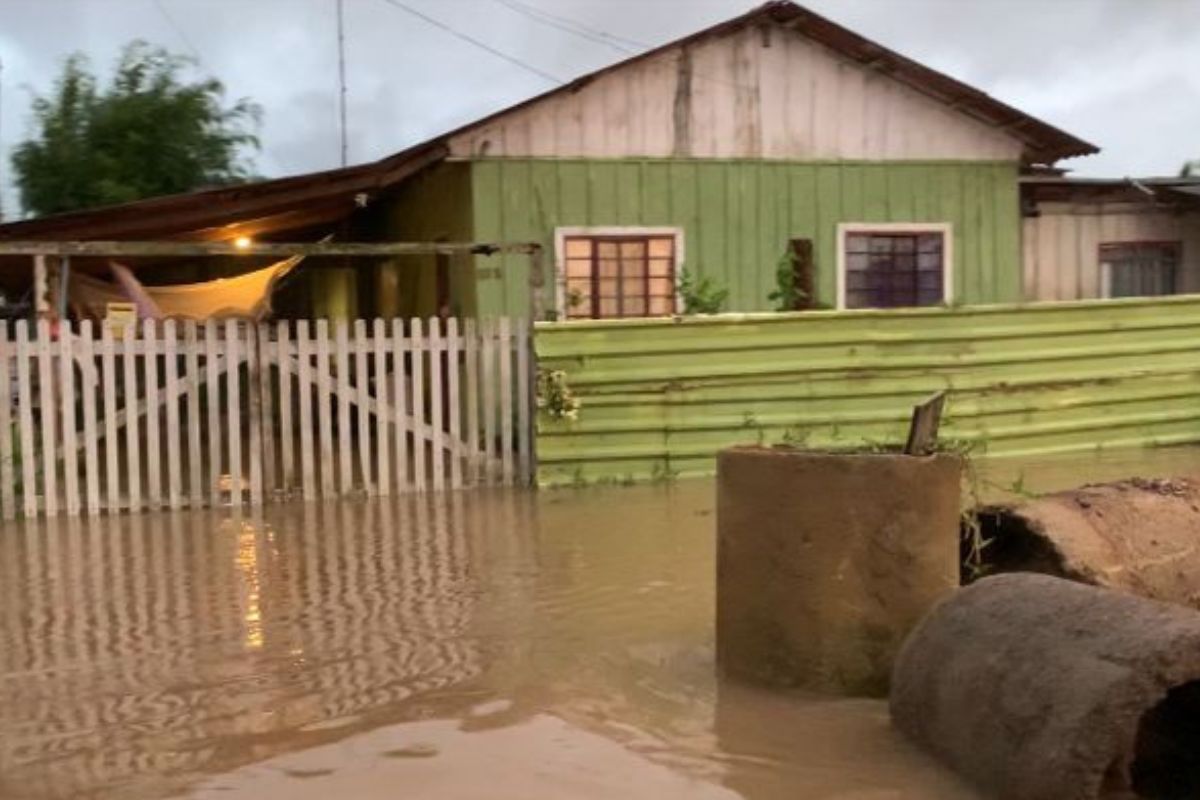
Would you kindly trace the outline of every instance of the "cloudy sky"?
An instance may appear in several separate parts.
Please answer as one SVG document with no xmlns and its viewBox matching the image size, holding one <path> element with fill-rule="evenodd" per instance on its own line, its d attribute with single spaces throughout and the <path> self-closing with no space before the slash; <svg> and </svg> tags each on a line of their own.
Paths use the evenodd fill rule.
<svg viewBox="0 0 1200 800">
<path fill-rule="evenodd" d="M 909 56 L 948 73 L 1103 147 L 1102 155 L 1065 163 L 1083 175 L 1175 174 L 1183 161 L 1200 157 L 1200 0 L 807 0 L 808 7 Z M 622 58 L 638 46 L 659 44 L 750 9 L 756 0 L 345 0 L 351 162 L 373 159 L 554 86 L 550 76 L 564 81 Z M 6 149 L 28 133 L 30 94 L 48 90 L 63 59 L 74 50 L 87 54 L 99 69 L 108 69 L 124 42 L 138 37 L 197 57 L 200 71 L 223 79 L 231 97 L 251 97 L 265 108 L 258 172 L 276 176 L 338 166 L 335 0 L 0 0 L 0 54 L 3 89 L 0 136 Z M 400 2 L 456 31 L 534 68 L 525 70 L 392 4 Z M 0 173 L 6 216 L 16 211 L 5 157 Z M 568 21 L 618 38 L 575 35 L 561 29 Z"/>
</svg>

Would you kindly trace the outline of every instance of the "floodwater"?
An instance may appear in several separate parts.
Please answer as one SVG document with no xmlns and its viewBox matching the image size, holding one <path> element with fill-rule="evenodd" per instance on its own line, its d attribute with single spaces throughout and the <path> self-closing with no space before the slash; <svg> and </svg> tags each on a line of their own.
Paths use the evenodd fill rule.
<svg viewBox="0 0 1200 800">
<path fill-rule="evenodd" d="M 376 502 L 271 506 L 259 517 L 213 512 L 66 520 L 0 528 L 0 798 L 434 798 L 671 798 L 775 800 L 797 798 L 966 800 L 976 795 L 890 729 L 885 703 L 767 692 L 719 682 L 713 668 L 714 497 L 712 481 L 683 481 L 669 485 L 529 493 L 496 491 Z M 992 481 L 1024 483 L 999 472 Z"/>
</svg>

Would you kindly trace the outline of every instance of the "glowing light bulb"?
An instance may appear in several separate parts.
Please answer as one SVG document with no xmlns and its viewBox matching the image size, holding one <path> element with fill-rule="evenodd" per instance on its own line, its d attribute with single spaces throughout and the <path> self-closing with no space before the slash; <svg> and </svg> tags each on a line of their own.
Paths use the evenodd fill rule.
<svg viewBox="0 0 1200 800">
<path fill-rule="evenodd" d="M 245 249 L 251 246 L 253 240 L 248 236 L 238 236 L 234 241 L 235 247 L 239 249 Z"/>
</svg>

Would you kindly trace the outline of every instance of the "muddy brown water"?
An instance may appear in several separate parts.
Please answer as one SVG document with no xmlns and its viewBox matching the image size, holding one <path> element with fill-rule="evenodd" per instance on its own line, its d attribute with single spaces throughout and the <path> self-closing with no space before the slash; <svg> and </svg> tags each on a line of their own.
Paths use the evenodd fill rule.
<svg viewBox="0 0 1200 800">
<path fill-rule="evenodd" d="M 490 492 L 366 503 L 276 506 L 259 516 L 206 512 L 56 521 L 0 528 L 0 798 L 491 798 L 932 798 L 972 798 L 976 795 L 891 730 L 884 703 L 765 692 L 717 681 L 713 671 L 714 517 L 712 481 L 683 481 L 670 485 L 532 493 Z"/>
</svg>

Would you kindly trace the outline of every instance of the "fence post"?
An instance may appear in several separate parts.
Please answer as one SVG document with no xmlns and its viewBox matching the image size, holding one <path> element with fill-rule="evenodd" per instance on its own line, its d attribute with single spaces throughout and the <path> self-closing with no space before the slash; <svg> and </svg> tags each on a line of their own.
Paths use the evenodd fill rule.
<svg viewBox="0 0 1200 800">
<path fill-rule="evenodd" d="M 376 490 L 371 474 L 372 456 L 371 449 L 369 401 L 370 397 L 368 352 L 371 343 L 368 338 L 365 320 L 359 319 L 354 322 L 354 367 L 357 410 L 357 424 L 358 430 L 357 445 L 362 489 L 369 494 L 374 494 Z"/>
<path fill-rule="evenodd" d="M 173 510 L 180 508 L 182 497 L 181 460 L 183 443 L 181 435 L 179 413 L 180 393 L 178 375 L 178 351 L 177 328 L 175 320 L 169 319 L 163 323 L 162 330 L 164 359 L 166 412 L 167 501 L 169 507 Z"/>
<path fill-rule="evenodd" d="M 263 496 L 263 461 L 265 457 L 262 419 L 264 411 L 263 405 L 268 395 L 262 391 L 262 366 L 260 359 L 259 327 L 250 321 L 246 326 L 247 335 L 246 350 L 247 372 L 247 399 L 249 422 L 249 484 L 250 506 L 258 506 L 262 504 Z"/>
<path fill-rule="evenodd" d="M 241 326 L 238 320 L 230 319 L 225 321 L 225 343 L 227 386 L 227 411 L 225 415 L 229 425 L 229 467 L 231 479 L 230 501 L 233 506 L 241 506 L 243 502 L 243 478 L 242 465 L 240 366 L 242 358 L 241 351 Z"/>
<path fill-rule="evenodd" d="M 200 345 L 198 333 L 198 326 L 196 320 L 186 320 L 184 324 L 185 338 L 185 369 L 187 377 L 187 398 L 189 505 L 193 510 L 203 506 L 203 465 L 201 431 L 200 425 L 201 403 Z"/>
<path fill-rule="evenodd" d="M 8 341 L 8 321 L 0 321 L 0 386 L 4 386 L 5 395 L 4 402 L 0 403 L 0 513 L 4 513 L 4 519 L 11 519 L 17 516 L 16 499 L 13 483 L 12 420 L 12 380 L 8 371 L 8 357 L 13 352 Z"/>
<path fill-rule="evenodd" d="M 441 320 L 437 317 L 431 317 L 428 322 L 429 326 L 426 348 L 429 354 L 430 378 L 430 431 L 432 482 L 432 488 L 437 491 L 443 490 L 445 486 L 445 449 L 443 409 L 443 360 L 444 340 L 441 327 Z"/>
<path fill-rule="evenodd" d="M 137 374 L 137 329 L 135 323 L 124 326 L 122 333 L 124 390 L 126 425 L 126 463 L 128 480 L 129 510 L 135 512 L 141 509 L 141 468 L 137 398 L 139 396 Z"/>
<path fill-rule="evenodd" d="M 38 389 L 41 432 L 41 462 L 43 477 L 43 509 L 48 517 L 57 514 L 57 469 L 56 446 L 55 397 L 52 365 L 53 355 L 50 327 L 47 319 L 39 319 L 37 323 L 37 336 L 36 347 L 38 366 Z"/>
<path fill-rule="evenodd" d="M 463 481 L 463 459 L 464 451 L 461 430 L 461 422 L 463 414 L 463 404 L 460 389 L 460 375 L 459 356 L 461 352 L 461 342 L 457 318 L 451 317 L 448 321 L 448 329 L 445 340 L 447 349 L 446 366 L 448 377 L 448 398 L 447 407 L 449 415 L 449 438 L 451 449 L 451 489 L 461 489 Z"/>
<path fill-rule="evenodd" d="M 0 383 L 6 396 L 0 406 L 0 512 L 5 520 L 15 518 L 15 499 L 12 420 L 11 415 L 13 399 L 11 395 L 12 387 L 9 361 L 11 353 L 8 321 L 0 321 Z"/>
<path fill-rule="evenodd" d="M 80 510 L 79 479 L 75 408 L 76 394 L 74 387 L 74 366 L 73 339 L 70 320 L 62 320 L 59 329 L 59 365 L 61 392 L 61 413 L 63 453 L 64 489 L 64 503 L 68 516 L 77 516 Z M 54 462 L 48 462 L 48 468 L 54 469 Z"/>
<path fill-rule="evenodd" d="M 23 505 L 23 513 L 26 518 L 36 517 L 38 510 L 38 492 L 36 482 L 36 468 L 37 458 L 34 433 L 30 359 L 29 326 L 27 319 L 17 320 L 16 326 L 18 393 L 18 410 L 20 425 L 20 440 L 22 473 L 21 490 Z"/>
<path fill-rule="evenodd" d="M 513 484 L 514 460 L 513 413 L 513 383 L 512 374 L 514 351 L 514 340 L 512 334 L 511 318 L 503 317 L 499 319 L 500 395 L 500 410 L 502 475 L 504 485 Z"/>
<path fill-rule="evenodd" d="M 412 369 L 411 415 L 413 438 L 413 487 L 421 492 L 426 488 L 425 447 L 428 427 L 425 422 L 424 405 L 424 353 L 426 345 L 422 333 L 422 321 L 418 318 L 412 318 L 410 335 Z"/>
<path fill-rule="evenodd" d="M 159 399 L 157 365 L 158 333 L 155 319 L 146 319 L 143 325 L 144 370 L 146 410 L 147 498 L 149 509 L 156 510 L 161 506 L 161 456 L 159 414 Z M 127 402 L 137 403 L 137 397 L 127 398 Z"/>
<path fill-rule="evenodd" d="M 100 510 L 100 479 L 97 434 L 97 419 L 96 396 L 98 385 L 98 375 L 95 363 L 94 332 L 92 320 L 81 321 L 79 336 L 76 341 L 78 345 L 77 356 L 81 364 L 83 428 L 85 459 L 86 509 L 89 516 L 96 516 Z"/>
<path fill-rule="evenodd" d="M 388 374 L 386 369 L 387 359 L 387 338 L 384 320 L 377 317 L 373 322 L 373 339 L 375 380 L 376 418 L 376 470 L 377 490 L 380 495 L 386 496 L 390 494 L 391 484 L 389 457 L 390 443 L 388 423 L 394 411 L 389 402 Z"/>
<path fill-rule="evenodd" d="M 280 444 L 280 453 L 281 461 L 279 473 L 281 477 L 281 489 L 288 494 L 292 491 L 294 479 L 293 436 L 291 397 L 291 385 L 289 331 L 289 322 L 280 320 L 276 326 L 276 359 L 279 377 L 278 388 L 278 397 Z"/>
<path fill-rule="evenodd" d="M 117 393 L 117 378 L 115 354 L 115 344 L 112 329 L 106 322 L 101 325 L 101 343 L 102 393 L 104 403 L 105 457 L 105 482 L 107 509 L 110 514 L 118 513 L 120 509 L 120 469 L 117 408 L 115 404 Z"/>
<path fill-rule="evenodd" d="M 533 394 L 536 390 L 531 377 L 531 325 L 525 320 L 518 319 L 516 323 L 516 341 L 517 373 L 516 380 L 518 393 L 517 404 L 517 425 L 518 481 L 522 486 L 530 483 L 532 459 L 532 442 L 531 427 Z"/>
<path fill-rule="evenodd" d="M 275 444 L 275 404 L 272 389 L 272 357 L 274 350 L 271 339 L 270 328 L 265 322 L 256 325 L 256 367 L 258 374 L 258 395 L 257 402 L 260 413 L 262 468 L 260 492 L 260 502 L 270 498 L 278 485 Z"/>
</svg>

